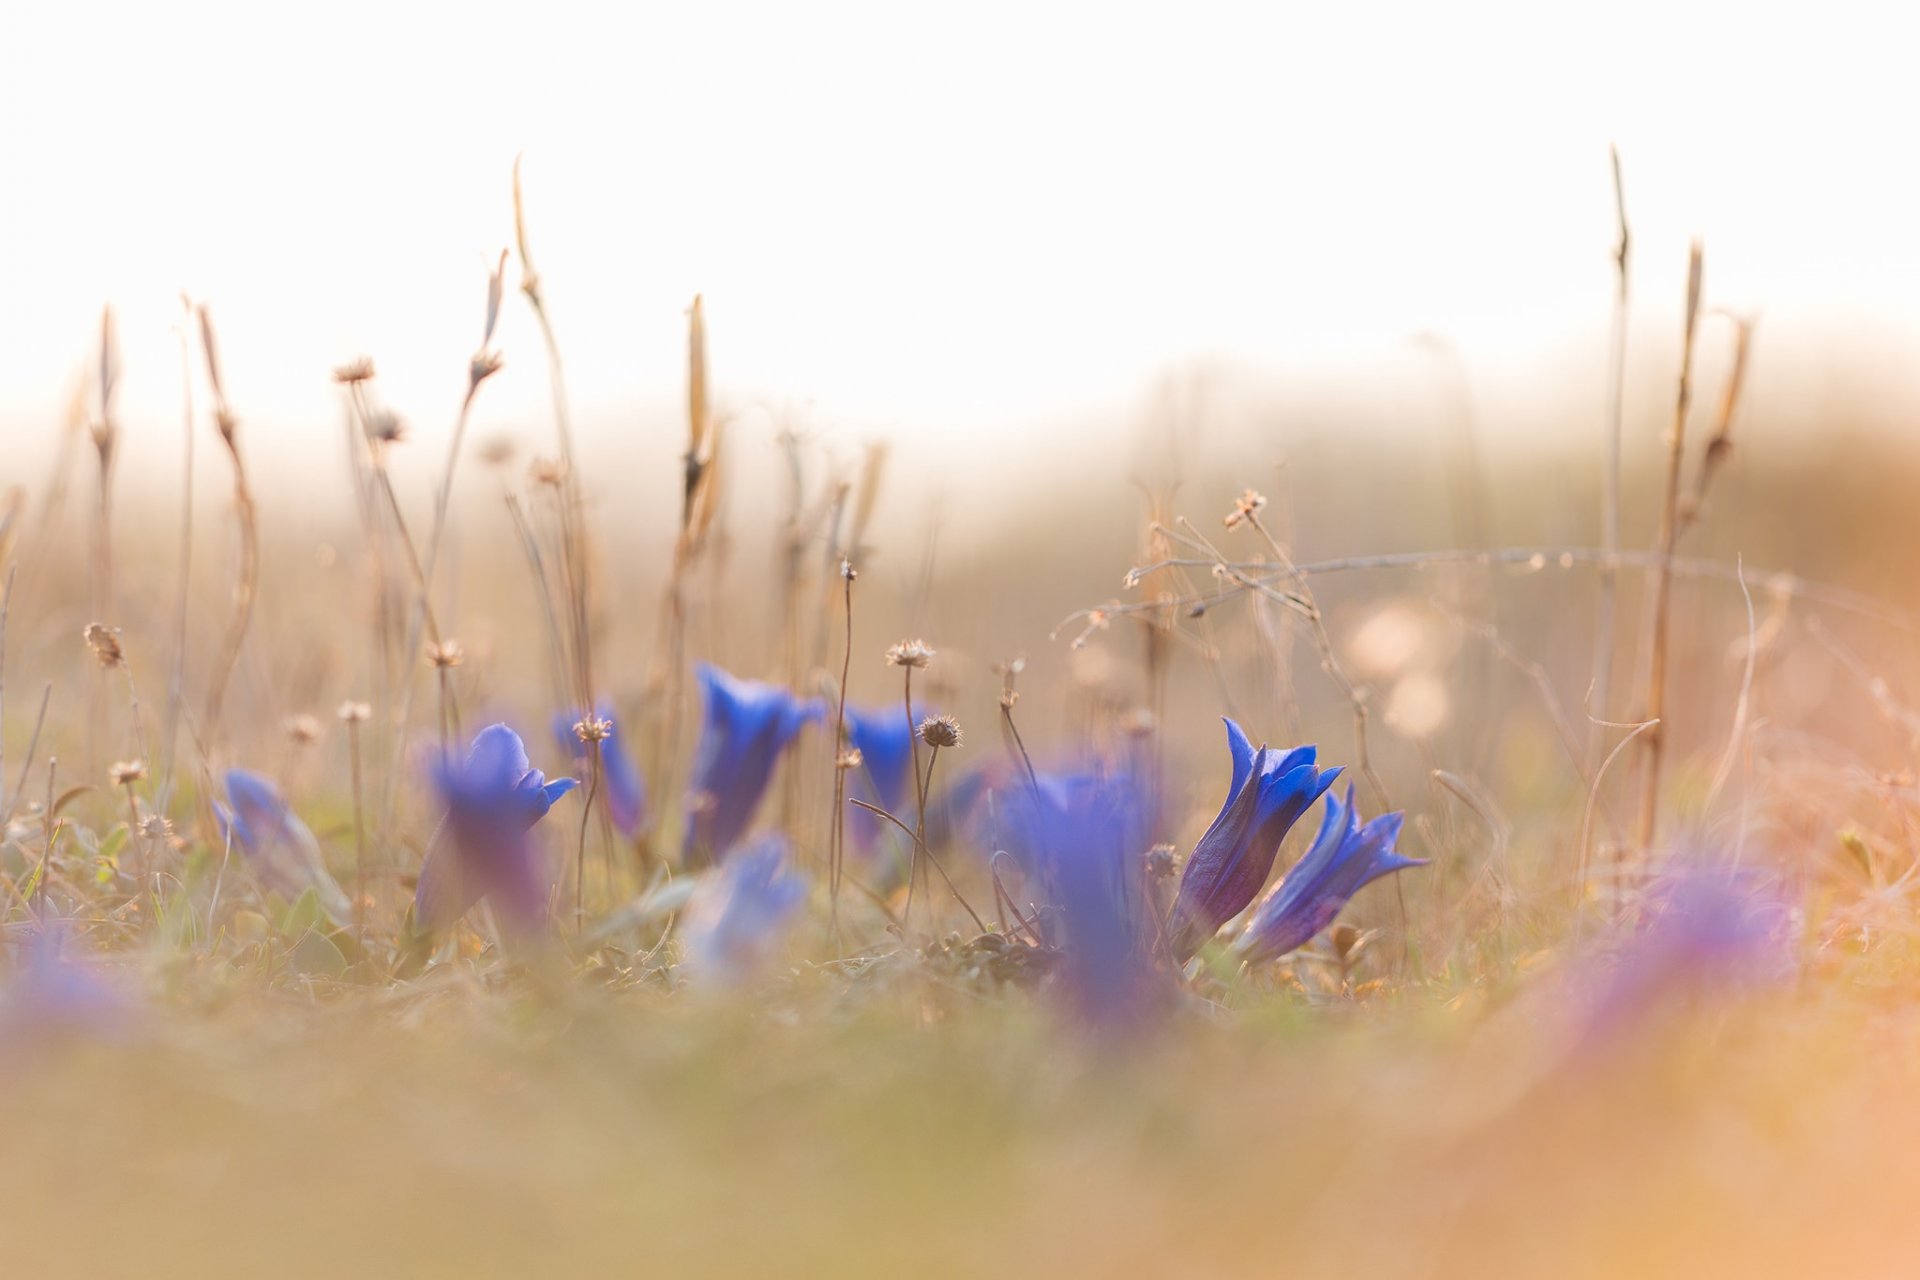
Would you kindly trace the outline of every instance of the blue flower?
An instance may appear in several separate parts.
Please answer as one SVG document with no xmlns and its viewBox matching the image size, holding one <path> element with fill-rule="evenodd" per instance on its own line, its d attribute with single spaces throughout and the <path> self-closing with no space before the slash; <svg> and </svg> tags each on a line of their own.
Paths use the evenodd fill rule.
<svg viewBox="0 0 1920 1280">
<path fill-rule="evenodd" d="M 67 921 L 35 922 L 17 952 L 15 965 L 0 995 L 0 1036 L 11 1048 L 27 1035 L 90 1034 L 113 1039 L 130 1028 L 135 1007 L 128 994 L 108 980 L 94 962 L 71 954 Z"/>
<path fill-rule="evenodd" d="M 1397 811 L 1361 825 L 1350 783 L 1345 800 L 1329 796 L 1322 826 L 1311 847 L 1256 909 L 1243 936 L 1234 944 L 1236 953 L 1252 964 L 1274 959 L 1301 947 L 1332 923 L 1355 893 L 1371 881 L 1409 867 L 1425 865 L 1425 861 L 1396 854 L 1393 845 L 1404 819 Z"/>
<path fill-rule="evenodd" d="M 698 982 L 729 986 L 744 980 L 770 960 L 807 897 L 806 878 L 785 869 L 786 845 L 782 837 L 768 836 L 736 851 L 720 866 L 704 874 L 687 907 L 684 936 L 686 967 Z"/>
<path fill-rule="evenodd" d="M 312 888 L 320 906 L 335 923 L 345 924 L 354 914 L 350 900 L 326 869 L 318 841 L 304 822 L 292 812 L 275 783 L 257 774 L 237 769 L 226 772 L 224 780 L 229 805 L 216 807 L 217 819 L 264 886 L 290 903 Z"/>
<path fill-rule="evenodd" d="M 550 876 L 529 833 L 556 800 L 578 785 L 571 777 L 548 782 L 540 771 L 531 767 L 522 739 L 506 724 L 493 724 L 476 735 L 465 761 L 458 764 L 437 756 L 431 764 L 431 779 L 447 811 L 420 874 L 413 906 L 415 927 L 436 932 L 463 916 L 482 897 L 490 899 L 508 926 L 525 933 L 538 927 L 544 917 Z"/>
<path fill-rule="evenodd" d="M 1582 1011 L 1577 1039 L 1590 1041 L 1648 1021 L 1664 1010 L 1706 998 L 1723 1005 L 1730 994 L 1783 981 L 1794 973 L 1794 904 L 1777 878 L 1762 872 L 1675 860 L 1647 888 L 1630 925 L 1579 966 Z"/>
<path fill-rule="evenodd" d="M 611 706 L 604 702 L 596 705 L 595 717 L 614 726 L 613 733 L 599 741 L 600 789 L 614 827 L 630 840 L 639 832 L 646 815 L 644 784 L 625 746 L 625 737 L 614 717 Z M 574 727 L 584 716 L 577 714 L 560 713 L 553 720 L 555 738 L 562 752 L 583 771 L 589 766 L 591 749 L 576 733 Z"/>
<path fill-rule="evenodd" d="M 1232 777 L 1228 799 L 1187 860 L 1170 921 L 1169 942 L 1175 959 L 1184 963 L 1203 942 L 1250 904 L 1268 879 L 1282 841 L 1297 820 L 1331 785 L 1341 770 L 1316 768 L 1316 749 L 1308 745 L 1283 754 L 1262 746 L 1256 751 L 1237 723 L 1225 720 L 1232 759 Z"/>
<path fill-rule="evenodd" d="M 806 724 L 820 717 L 825 708 L 816 700 L 802 701 L 775 685 L 736 678 L 709 664 L 700 664 L 696 671 L 702 688 L 705 716 L 690 785 L 682 857 L 684 866 L 703 866 L 722 859 L 748 829 L 783 750 Z"/>
<path fill-rule="evenodd" d="M 1137 786 L 1130 778 L 1075 773 L 1041 776 L 1008 795 L 1002 808 L 1009 851 L 1020 860 L 1041 896 L 1047 930 L 1059 953 L 1058 980 L 1074 1017 L 1097 1030 L 1112 1032 L 1136 1027 L 1165 1005 L 1166 975 L 1154 959 L 1155 916 L 1145 881 L 1145 850 Z"/>
<path fill-rule="evenodd" d="M 912 781 L 913 730 L 900 706 L 867 711 L 848 705 L 845 710 L 847 736 L 852 747 L 860 751 L 862 766 L 852 773 L 851 797 L 876 805 L 911 824 L 911 816 L 903 812 Z M 899 866 L 880 868 L 891 875 L 903 872 L 908 852 L 904 835 L 885 820 L 858 808 L 851 808 L 846 818 L 856 851 L 869 863 L 878 862 L 882 840 L 899 843 L 894 860 Z"/>
</svg>

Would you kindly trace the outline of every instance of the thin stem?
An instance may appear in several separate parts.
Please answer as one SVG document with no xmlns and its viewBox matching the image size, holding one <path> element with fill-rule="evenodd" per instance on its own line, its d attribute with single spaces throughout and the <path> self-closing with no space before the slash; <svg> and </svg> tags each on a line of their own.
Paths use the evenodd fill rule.
<svg viewBox="0 0 1920 1280">
<path fill-rule="evenodd" d="M 838 940 L 838 904 L 844 861 L 846 790 L 846 770 L 841 763 L 846 747 L 846 717 L 847 693 L 853 644 L 852 589 L 856 575 L 850 560 L 842 560 L 841 571 L 844 588 L 846 639 L 837 699 L 834 759 L 835 786 L 829 869 L 830 895 L 829 936 Z"/>
<path fill-rule="evenodd" d="M 354 817 L 356 890 L 355 895 L 355 923 L 357 939 L 364 945 L 366 924 L 367 876 L 362 767 L 359 720 L 350 718 L 347 724 Z"/>
<path fill-rule="evenodd" d="M 1661 769 L 1667 735 L 1664 721 L 1669 651 L 1672 576 L 1669 567 L 1680 531 L 1680 507 L 1685 427 L 1691 401 L 1694 340 L 1701 295 L 1703 252 L 1700 242 L 1694 241 L 1690 253 L 1682 358 L 1672 427 L 1668 439 L 1668 475 L 1661 515 L 1658 549 L 1661 558 L 1651 582 L 1652 608 L 1649 668 L 1645 719 L 1652 727 L 1645 733 L 1646 755 L 1638 828 L 1638 844 L 1643 850 L 1652 845 L 1656 830 Z"/>
<path fill-rule="evenodd" d="M 1624 389 L 1628 323 L 1630 238 L 1618 147 L 1610 147 L 1618 236 L 1614 256 L 1617 280 L 1610 335 L 1606 450 L 1602 503 L 1602 549 L 1611 556 L 1620 549 L 1621 483 Z M 1617 567 L 1611 560 L 1601 567 L 1591 699 L 1600 716 L 1609 715 L 1617 607 Z M 1588 748 L 1591 755 L 1597 756 L 1603 740 L 1597 725 Z"/>
</svg>

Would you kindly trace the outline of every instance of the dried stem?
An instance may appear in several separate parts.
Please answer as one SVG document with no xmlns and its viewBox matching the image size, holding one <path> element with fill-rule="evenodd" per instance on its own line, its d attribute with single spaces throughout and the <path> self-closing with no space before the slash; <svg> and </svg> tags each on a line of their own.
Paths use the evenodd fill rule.
<svg viewBox="0 0 1920 1280">
<path fill-rule="evenodd" d="M 1645 734 L 1646 754 L 1638 828 L 1638 843 L 1643 850 L 1652 844 L 1657 826 L 1659 788 L 1666 738 L 1664 719 L 1669 651 L 1672 574 L 1670 568 L 1680 530 L 1680 508 L 1685 426 L 1691 403 L 1694 342 L 1702 288 L 1703 248 L 1696 239 L 1690 250 L 1682 356 L 1673 423 L 1668 440 L 1668 473 L 1658 541 L 1659 561 L 1651 582 L 1652 609 L 1645 721 L 1651 726 Z"/>
<path fill-rule="evenodd" d="M 1242 505 L 1247 523 L 1260 535 L 1294 581 L 1297 594 L 1306 604 L 1305 615 L 1320 653 L 1322 669 L 1349 703 L 1354 721 L 1356 767 L 1367 781 L 1383 813 L 1393 807 L 1383 782 L 1372 764 L 1368 748 L 1368 709 L 1364 695 L 1347 675 L 1336 654 L 1320 608 L 1314 600 L 1304 575 L 1300 573 L 1279 543 L 1267 530 L 1258 515 L 1257 504 L 1246 503 Z"/>
<path fill-rule="evenodd" d="M 1628 225 L 1618 147 L 1610 147 L 1618 236 L 1614 254 L 1617 281 L 1610 332 L 1606 450 L 1602 502 L 1602 548 L 1610 557 L 1620 550 L 1621 496 L 1621 465 L 1628 316 L 1631 240 Z M 1611 559 L 1601 566 L 1591 698 L 1601 717 L 1609 714 L 1617 609 L 1617 566 Z M 1601 732 L 1596 726 L 1589 744 L 1589 755 L 1597 757 L 1602 743 Z"/>
<path fill-rule="evenodd" d="M 838 903 L 844 864 L 846 789 L 846 771 L 842 758 L 846 749 L 846 717 L 847 693 L 853 644 L 852 591 L 857 574 L 850 560 L 843 560 L 840 571 L 843 582 L 846 641 L 838 690 L 833 767 L 835 777 L 833 817 L 831 827 L 829 878 L 830 913 L 829 936 L 838 939 Z"/>
<path fill-rule="evenodd" d="M 216 424 L 232 464 L 236 518 L 240 540 L 240 555 L 229 620 L 212 673 L 202 731 L 210 746 L 218 734 L 225 695 L 251 621 L 257 588 L 259 569 L 259 543 L 256 511 L 237 435 L 237 425 L 224 390 L 209 309 L 203 304 L 196 307 L 201 329 L 203 352 L 214 397 Z"/>
</svg>

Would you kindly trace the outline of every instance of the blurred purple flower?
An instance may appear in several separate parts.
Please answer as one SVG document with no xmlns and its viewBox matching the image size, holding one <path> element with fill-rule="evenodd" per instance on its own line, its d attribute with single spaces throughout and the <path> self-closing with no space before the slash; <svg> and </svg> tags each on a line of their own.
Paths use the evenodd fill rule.
<svg viewBox="0 0 1920 1280">
<path fill-rule="evenodd" d="M 17 950 L 15 966 L 0 998 L 0 1035 L 11 1041 L 23 1036 L 72 1033 L 112 1036 L 126 1030 L 133 1007 L 128 996 L 105 977 L 94 963 L 74 956 L 69 945 L 69 928 L 64 920 L 35 923 Z"/>
<path fill-rule="evenodd" d="M 902 812 L 910 788 L 913 731 L 900 707 L 883 707 L 869 711 L 849 705 L 845 711 L 847 736 L 852 747 L 861 753 L 861 767 L 851 773 L 850 797 L 875 805 L 912 824 L 911 816 Z M 856 852 L 877 871 L 878 889 L 904 874 L 910 844 L 899 830 L 872 813 L 851 806 L 846 820 Z M 883 860 L 882 848 L 896 846 L 893 859 Z"/>
<path fill-rule="evenodd" d="M 824 707 L 816 700 L 801 701 L 779 686 L 738 678 L 704 662 L 696 668 L 703 695 L 705 715 L 690 784 L 682 852 L 683 866 L 700 867 L 722 860 L 747 830 L 784 749 L 807 723 L 821 717 Z"/>
<path fill-rule="evenodd" d="M 1154 956 L 1154 915 L 1145 884 L 1144 815 L 1140 812 L 1139 791 L 1130 778 L 1078 773 L 1042 776 L 1005 798 L 1006 842 L 1034 880 L 1058 934 L 1059 976 L 1069 1006 L 1079 1020 L 1104 1032 L 1135 1028 L 1165 1006 L 1167 978 Z"/>
<path fill-rule="evenodd" d="M 475 738 L 466 759 L 458 764 L 437 755 L 431 763 L 431 779 L 448 811 L 421 871 L 412 911 L 416 928 L 435 933 L 462 917 L 481 897 L 489 898 L 508 926 L 525 933 L 537 929 L 543 920 L 550 880 L 530 831 L 558 799 L 579 784 L 571 777 L 548 782 L 540 771 L 532 768 L 520 736 L 503 723 L 484 728 Z"/>
<path fill-rule="evenodd" d="M 749 978 L 771 959 L 808 895 L 805 877 L 785 869 L 786 843 L 780 836 L 768 836 L 735 851 L 723 864 L 705 873 L 689 902 L 684 919 L 685 965 L 696 981 L 714 985 L 734 985 Z"/>
<path fill-rule="evenodd" d="M 1392 847 L 1404 820 L 1398 811 L 1361 824 L 1350 783 L 1344 801 L 1329 796 L 1322 826 L 1311 847 L 1256 909 L 1244 933 L 1235 944 L 1236 953 L 1252 964 L 1275 959 L 1303 946 L 1334 920 L 1358 890 L 1375 879 L 1409 867 L 1425 865 L 1425 861 L 1401 856 Z"/>
<path fill-rule="evenodd" d="M 1283 839 L 1297 820 L 1332 784 L 1341 770 L 1316 768 L 1316 748 L 1307 745 L 1282 754 L 1263 746 L 1256 751 L 1237 723 L 1227 718 L 1226 726 L 1232 761 L 1232 776 L 1228 799 L 1187 860 L 1169 924 L 1169 947 L 1176 960 L 1183 963 L 1224 924 L 1245 909 L 1266 883 Z"/>
<path fill-rule="evenodd" d="M 1667 1005 L 1692 997 L 1781 982 L 1793 974 L 1794 907 L 1776 878 L 1758 871 L 1677 862 L 1648 886 L 1633 923 L 1587 962 L 1583 979 L 1585 989 L 1583 1034 L 1589 1036 L 1618 1030 Z"/>
<path fill-rule="evenodd" d="M 292 812 L 276 784 L 260 775 L 238 769 L 227 771 L 224 780 L 228 804 L 214 806 L 223 833 L 229 835 L 263 886 L 292 904 L 310 887 L 324 912 L 337 924 L 347 923 L 353 915 L 352 903 L 326 869 L 318 841 L 304 822 Z"/>
<path fill-rule="evenodd" d="M 625 736 L 614 716 L 611 705 L 603 702 L 596 705 L 595 717 L 614 726 L 613 733 L 599 741 L 600 792 L 615 828 L 630 840 L 639 832 L 646 815 L 645 790 L 641 777 L 626 749 Z M 555 738 L 562 752 L 584 774 L 590 762 L 592 749 L 575 731 L 575 725 L 585 718 L 582 714 L 559 713 L 553 720 Z"/>
</svg>

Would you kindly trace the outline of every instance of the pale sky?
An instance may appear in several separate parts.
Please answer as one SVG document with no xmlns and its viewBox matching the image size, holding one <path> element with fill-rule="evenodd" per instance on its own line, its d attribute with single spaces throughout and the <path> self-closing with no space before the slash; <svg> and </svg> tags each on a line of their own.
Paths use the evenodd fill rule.
<svg viewBox="0 0 1920 1280">
<path fill-rule="evenodd" d="M 1645 323 L 1672 324 L 1690 234 L 1707 238 L 1711 301 L 1763 311 L 1776 345 L 1869 325 L 1898 343 L 1920 331 L 1920 83 L 1901 6 L 979 4 L 58 4 L 17 2 L 0 9 L 0 438 L 0 482 L 44 449 L 106 302 L 120 315 L 130 453 L 178 448 L 178 292 L 208 300 L 219 323 L 233 397 L 257 454 L 334 458 L 339 419 L 329 366 L 366 353 L 424 443 L 443 440 L 479 332 L 487 264 L 512 238 L 509 173 L 524 151 L 535 256 L 555 312 L 583 427 L 605 435 L 678 425 L 687 301 L 705 293 L 722 402 L 796 405 L 851 440 L 886 434 L 960 464 L 1067 418 L 1126 409 L 1170 366 L 1216 358 L 1264 370 L 1360 368 L 1420 330 L 1447 334 L 1478 378 L 1590 348 L 1597 373 L 1611 287 L 1609 141 L 1623 150 Z M 509 367 L 488 391 L 480 427 L 547 428 L 545 369 L 525 310 L 511 306 L 501 339 Z"/>
</svg>

